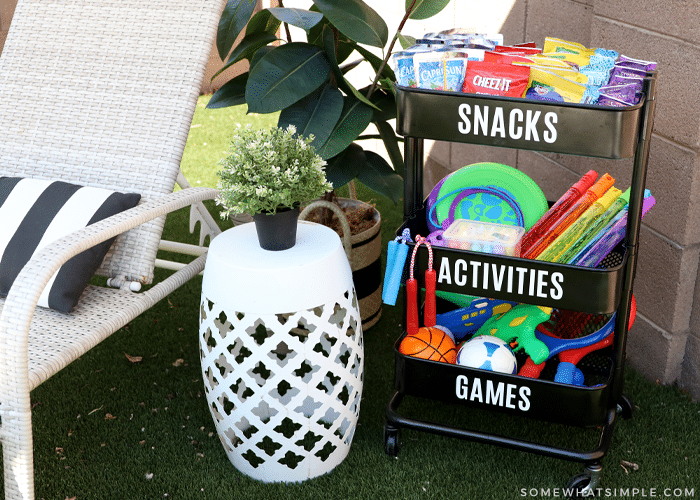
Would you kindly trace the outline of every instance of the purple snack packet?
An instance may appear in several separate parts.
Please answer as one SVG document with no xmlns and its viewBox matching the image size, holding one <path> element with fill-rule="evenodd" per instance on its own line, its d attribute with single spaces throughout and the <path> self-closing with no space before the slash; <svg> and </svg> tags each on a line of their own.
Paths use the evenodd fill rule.
<svg viewBox="0 0 700 500">
<path fill-rule="evenodd" d="M 646 75 L 646 71 L 641 69 L 630 67 L 622 66 L 616 64 L 613 68 L 610 74 L 610 78 L 613 78 L 615 76 L 635 77 L 644 78 Z"/>
<path fill-rule="evenodd" d="M 638 94 L 641 90 L 641 86 L 634 83 L 629 83 L 629 84 L 600 87 L 599 91 L 600 96 L 599 99 L 599 103 L 601 97 L 613 98 L 624 103 L 630 103 L 626 105 L 633 105 L 639 103 L 639 98 Z"/>
<path fill-rule="evenodd" d="M 623 107 L 632 105 L 633 103 L 624 102 L 618 99 L 601 94 L 598 99 L 597 105 L 602 106 L 606 106 Z"/>
<path fill-rule="evenodd" d="M 618 85 L 633 84 L 638 85 L 639 91 L 642 89 L 644 80 L 642 77 L 634 76 L 626 76 L 619 74 L 614 74 L 609 80 L 606 86 L 613 86 Z"/>
<path fill-rule="evenodd" d="M 648 72 L 656 70 L 657 64 L 656 62 L 646 61 L 631 58 L 621 54 L 616 64 L 620 66 L 640 69 Z"/>
</svg>

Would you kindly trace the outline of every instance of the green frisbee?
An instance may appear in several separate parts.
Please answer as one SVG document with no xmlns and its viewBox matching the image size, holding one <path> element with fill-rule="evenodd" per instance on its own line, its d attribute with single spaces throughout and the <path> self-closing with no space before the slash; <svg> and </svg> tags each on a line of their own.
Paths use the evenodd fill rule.
<svg viewBox="0 0 700 500">
<path fill-rule="evenodd" d="M 447 219 L 466 219 L 510 225 L 519 225 L 518 217 L 511 204 L 516 203 L 522 214 L 522 225 L 527 230 L 535 224 L 549 208 L 545 195 L 533 180 L 521 171 L 506 165 L 488 162 L 483 162 L 466 166 L 447 177 L 439 190 L 436 211 L 437 220 L 440 224 Z M 461 192 L 474 188 L 491 188 L 489 193 L 482 192 L 465 195 Z"/>
</svg>

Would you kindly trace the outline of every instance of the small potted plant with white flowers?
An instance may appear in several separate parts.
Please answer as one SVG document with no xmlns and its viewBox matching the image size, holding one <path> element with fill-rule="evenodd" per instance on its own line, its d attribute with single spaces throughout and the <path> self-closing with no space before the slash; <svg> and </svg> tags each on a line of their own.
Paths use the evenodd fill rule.
<svg viewBox="0 0 700 500">
<path fill-rule="evenodd" d="M 252 214 L 261 247 L 267 250 L 285 250 L 295 245 L 297 221 L 301 203 L 314 199 L 333 189 L 332 184 L 327 181 L 324 168 L 325 162 L 310 144 L 314 137 L 303 137 L 298 135 L 293 124 L 284 129 L 275 126 L 265 129 L 253 129 L 250 125 L 238 130 L 232 139 L 230 155 L 220 160 L 221 170 L 217 173 L 220 179 L 218 185 L 220 192 L 216 202 L 223 206 L 222 217 L 243 213 Z"/>
</svg>

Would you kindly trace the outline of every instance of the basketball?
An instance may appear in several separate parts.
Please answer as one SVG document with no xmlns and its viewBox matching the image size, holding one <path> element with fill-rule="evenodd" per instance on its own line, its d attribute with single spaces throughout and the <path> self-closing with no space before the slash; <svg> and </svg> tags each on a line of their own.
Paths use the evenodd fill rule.
<svg viewBox="0 0 700 500">
<path fill-rule="evenodd" d="M 401 342 L 399 346 L 399 352 L 405 355 L 452 364 L 454 364 L 456 360 L 457 351 L 453 340 L 441 329 L 437 327 L 421 327 L 415 335 L 407 335 Z"/>
</svg>

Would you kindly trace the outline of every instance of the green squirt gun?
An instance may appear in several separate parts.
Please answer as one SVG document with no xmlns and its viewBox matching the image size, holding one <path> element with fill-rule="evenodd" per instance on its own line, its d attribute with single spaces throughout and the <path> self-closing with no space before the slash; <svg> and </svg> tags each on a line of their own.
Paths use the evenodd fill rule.
<svg viewBox="0 0 700 500">
<path fill-rule="evenodd" d="M 549 356 L 549 348 L 535 336 L 535 330 L 539 324 L 549 319 L 553 308 L 524 304 L 518 304 L 503 314 L 490 317 L 477 331 L 475 335 L 490 335 L 495 336 L 509 343 L 516 341 L 518 345 L 515 351 L 524 350 L 536 365 L 545 361 Z"/>
</svg>

